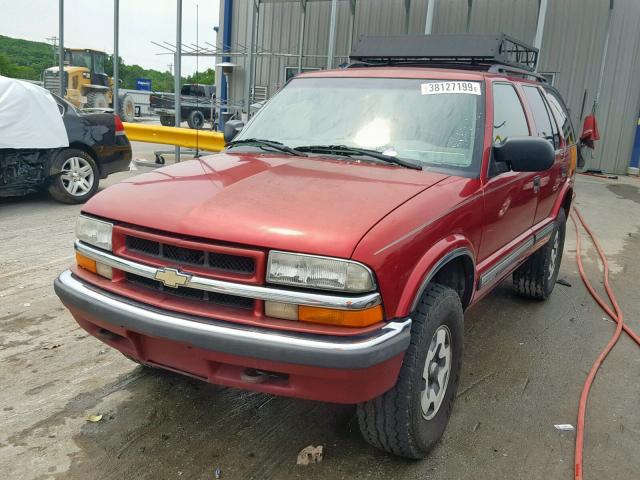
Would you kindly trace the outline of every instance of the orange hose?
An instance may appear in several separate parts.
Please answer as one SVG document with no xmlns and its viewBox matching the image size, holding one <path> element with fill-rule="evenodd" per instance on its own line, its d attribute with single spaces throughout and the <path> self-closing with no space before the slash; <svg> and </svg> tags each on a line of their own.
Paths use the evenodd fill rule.
<svg viewBox="0 0 640 480">
<path fill-rule="evenodd" d="M 576 207 L 574 207 L 571 217 L 575 227 L 576 237 L 576 258 L 580 276 L 587 289 L 603 310 L 608 315 L 616 322 L 616 329 L 613 335 L 592 366 L 585 381 L 580 397 L 576 433 L 574 472 L 575 480 L 583 480 L 583 452 L 586 405 L 590 389 L 596 374 L 601 365 L 618 340 L 623 329 L 639 346 L 640 338 L 631 328 L 624 324 L 623 315 L 609 283 L 609 268 L 607 259 L 602 248 L 593 233 Z M 613 311 L 595 290 L 589 281 L 585 273 L 581 257 L 581 239 L 576 216 L 595 246 L 604 268 L 604 284 L 606 292 L 613 306 Z"/>
<path fill-rule="evenodd" d="M 608 282 L 608 263 L 602 248 L 591 230 L 577 208 L 578 207 L 574 207 L 574 211 L 581 223 L 591 238 L 598 252 L 599 256 L 605 267 L 605 286 L 609 298 L 613 295 Z M 595 291 L 589 282 L 583 276 L 582 278 L 590 292 L 602 308 L 609 316 L 615 320 L 615 315 L 609 307 L 599 295 Z M 635 333 L 630 327 L 623 322 L 622 328 L 634 341 L 640 345 L 640 336 Z M 577 259 L 580 268 L 581 263 L 581 259 Z M 572 218 L 574 225 L 576 221 Z"/>
</svg>

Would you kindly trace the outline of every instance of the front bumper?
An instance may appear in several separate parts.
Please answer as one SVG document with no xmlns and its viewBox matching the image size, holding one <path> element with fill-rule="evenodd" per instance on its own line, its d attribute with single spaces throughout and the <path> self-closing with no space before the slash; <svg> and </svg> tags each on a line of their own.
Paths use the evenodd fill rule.
<svg viewBox="0 0 640 480">
<path fill-rule="evenodd" d="M 124 353 L 141 361 L 202 378 L 211 382 L 277 394 L 344 403 L 355 403 L 373 398 L 387 390 L 395 383 L 404 352 L 409 345 L 411 319 L 389 322 L 377 331 L 357 337 L 303 334 L 262 329 L 185 315 L 154 308 L 101 290 L 80 280 L 69 271 L 65 271 L 55 280 L 54 287 L 57 294 L 83 328 Z M 285 375 L 288 380 L 256 384 L 242 381 L 245 368 L 253 368 Z"/>
</svg>

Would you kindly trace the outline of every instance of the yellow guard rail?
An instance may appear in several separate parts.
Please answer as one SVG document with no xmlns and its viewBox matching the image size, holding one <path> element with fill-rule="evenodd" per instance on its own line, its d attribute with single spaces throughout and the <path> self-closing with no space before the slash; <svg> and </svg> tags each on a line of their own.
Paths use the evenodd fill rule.
<svg viewBox="0 0 640 480">
<path fill-rule="evenodd" d="M 223 134 L 219 132 L 172 127 L 134 123 L 123 122 L 126 134 L 130 141 L 138 141 L 152 143 L 164 144 L 217 152 L 222 150 L 225 144 Z"/>
</svg>

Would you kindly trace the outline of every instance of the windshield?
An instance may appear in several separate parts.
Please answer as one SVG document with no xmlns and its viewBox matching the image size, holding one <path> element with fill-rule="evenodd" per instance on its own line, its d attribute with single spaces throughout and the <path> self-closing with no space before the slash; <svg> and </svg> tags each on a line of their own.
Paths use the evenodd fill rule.
<svg viewBox="0 0 640 480">
<path fill-rule="evenodd" d="M 415 161 L 425 166 L 450 171 L 479 171 L 476 147 L 480 131 L 483 98 L 480 82 L 442 81 L 419 79 L 343 78 L 300 78 L 292 81 L 260 110 L 237 138 L 237 140 L 255 138 L 276 141 L 293 148 L 312 145 L 345 145 L 351 147 L 373 149 L 381 153 Z"/>
<path fill-rule="evenodd" d="M 94 55 L 95 64 L 93 68 L 94 73 L 103 74 L 105 73 L 105 67 L 104 63 L 105 59 L 105 55 L 101 54 L 98 53 Z"/>
<path fill-rule="evenodd" d="M 91 56 L 89 53 L 82 51 L 66 51 L 66 58 L 68 62 L 69 60 L 71 66 L 84 67 L 90 69 L 92 68 L 91 61 Z"/>
</svg>

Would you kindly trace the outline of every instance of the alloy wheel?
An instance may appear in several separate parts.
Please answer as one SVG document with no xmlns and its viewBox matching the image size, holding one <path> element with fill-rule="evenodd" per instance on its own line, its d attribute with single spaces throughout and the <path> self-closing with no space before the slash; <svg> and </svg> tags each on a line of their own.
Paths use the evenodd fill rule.
<svg viewBox="0 0 640 480">
<path fill-rule="evenodd" d="M 554 241 L 550 254 L 549 265 L 549 279 L 551 279 L 555 273 L 557 258 L 558 260 L 559 240 L 559 235 L 557 231 L 556 233 Z"/>
<path fill-rule="evenodd" d="M 422 376 L 421 408 L 423 417 L 427 420 L 431 420 L 438 412 L 442 404 L 446 391 L 449 380 L 452 361 L 451 334 L 447 325 L 442 325 L 435 331 L 430 343 Z"/>
<path fill-rule="evenodd" d="M 65 161 L 62 167 L 61 181 L 63 186 L 68 193 L 74 196 L 82 196 L 91 191 L 94 183 L 94 173 L 92 167 L 88 161 L 81 157 L 71 157 Z"/>
</svg>

